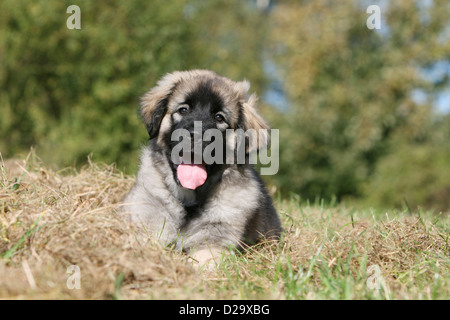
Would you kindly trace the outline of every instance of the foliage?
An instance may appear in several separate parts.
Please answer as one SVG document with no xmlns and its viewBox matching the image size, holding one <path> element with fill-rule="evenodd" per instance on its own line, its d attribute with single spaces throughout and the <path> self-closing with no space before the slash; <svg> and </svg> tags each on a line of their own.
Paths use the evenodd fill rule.
<svg viewBox="0 0 450 320">
<path fill-rule="evenodd" d="M 275 76 L 267 65 L 275 65 L 289 104 L 281 111 L 264 104 L 261 110 L 273 127 L 280 130 L 280 170 L 277 175 L 266 177 L 286 195 L 293 191 L 305 199 L 326 198 L 347 198 L 366 199 L 365 204 L 387 206 L 418 205 L 448 210 L 450 194 L 448 174 L 450 170 L 448 119 L 438 119 L 430 106 L 435 94 L 449 85 L 449 73 L 442 70 L 450 59 L 449 23 L 450 5 L 446 0 L 425 1 L 421 0 L 376 1 L 381 7 L 381 30 L 371 30 L 366 27 L 368 1 L 285 0 L 276 2 L 264 12 L 258 10 L 255 1 L 224 0 L 122 1 L 114 0 L 106 2 L 82 0 L 72 2 L 52 0 L 2 0 L 0 6 L 0 150 L 4 158 L 16 156 L 34 146 L 45 162 L 59 168 L 73 164 L 82 165 L 91 153 L 93 160 L 116 164 L 127 172 L 135 172 L 139 148 L 149 137 L 138 115 L 139 98 L 164 74 L 173 70 L 199 68 L 210 69 L 236 80 L 249 79 L 253 90 L 261 95 Z M 73 3 L 81 8 L 81 30 L 68 30 L 66 8 Z"/>
<path fill-rule="evenodd" d="M 412 208 L 421 207 L 432 208 L 445 212 L 450 208 L 450 172 L 449 168 L 450 150 L 450 115 L 434 122 L 434 129 L 428 128 L 427 133 L 418 140 L 409 138 L 403 134 L 392 139 L 391 144 L 396 147 L 378 162 L 374 174 L 363 187 L 365 203 L 374 203 L 385 208 L 402 206 Z M 406 139 L 406 141 L 399 141 L 399 139 Z"/>
<path fill-rule="evenodd" d="M 68 2 L 52 0 L 27 1 L 5 0 L 0 3 L 0 59 L 2 66 L 0 73 L 0 150 L 6 158 L 35 145 L 45 161 L 61 166 L 84 163 L 88 154 L 93 153 L 94 159 L 110 163 L 115 162 L 131 171 L 137 162 L 137 151 L 148 136 L 137 114 L 139 99 L 164 73 L 180 69 L 205 68 L 214 70 L 237 80 L 248 78 L 256 90 L 263 85 L 262 69 L 258 65 L 261 40 L 253 30 L 261 22 L 258 13 L 239 1 L 161 1 L 112 1 L 104 2 L 80 0 L 74 3 L 81 8 L 81 30 L 69 30 L 66 25 Z"/>
<path fill-rule="evenodd" d="M 450 8 L 445 1 L 434 1 L 424 8 L 420 8 L 421 1 L 398 1 L 388 4 L 382 14 L 382 27 L 381 31 L 371 30 L 366 27 L 366 8 L 361 1 L 287 1 L 281 3 L 275 10 L 271 28 L 274 57 L 282 69 L 286 93 L 291 102 L 289 112 L 274 118 L 274 122 L 279 126 L 281 139 L 280 172 L 273 180 L 284 189 L 300 193 L 305 198 L 325 197 L 329 199 L 336 195 L 338 199 L 349 196 L 358 197 L 364 195 L 363 184 L 371 179 L 379 160 L 400 148 L 391 141 L 396 132 L 419 137 L 423 128 L 430 128 L 431 114 L 428 102 L 419 104 L 410 94 L 418 88 L 432 95 L 439 87 L 422 76 L 420 70 L 450 57 L 450 45 L 444 41 Z M 389 189 L 389 193 L 394 198 L 396 190 Z M 439 170 L 448 169 L 448 164 L 444 164 Z M 416 166 L 411 166 L 410 170 L 421 170 Z"/>
</svg>

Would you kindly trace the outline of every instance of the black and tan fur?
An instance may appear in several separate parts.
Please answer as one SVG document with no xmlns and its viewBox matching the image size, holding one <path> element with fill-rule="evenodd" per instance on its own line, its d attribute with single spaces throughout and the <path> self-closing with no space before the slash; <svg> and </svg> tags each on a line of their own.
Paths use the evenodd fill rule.
<svg viewBox="0 0 450 320">
<path fill-rule="evenodd" d="M 170 152 L 174 144 L 171 140 L 171 132 L 178 128 L 192 130 L 194 120 L 202 121 L 202 130 L 209 128 L 219 128 L 223 133 L 227 129 L 268 129 L 267 123 L 256 112 L 256 95 L 248 95 L 249 84 L 245 81 L 236 82 L 206 70 L 194 70 L 167 74 L 142 98 L 141 113 L 150 137 L 150 142 L 148 146 L 143 147 L 140 167 L 135 185 L 123 200 L 124 208 L 132 220 L 148 229 L 165 244 L 172 244 L 190 254 L 201 263 L 218 254 L 225 248 L 231 246 L 241 249 L 244 245 L 257 243 L 262 238 L 278 239 L 281 229 L 279 219 L 263 182 L 252 166 L 248 164 L 214 164 L 205 166 L 209 176 L 203 185 L 194 190 L 183 188 L 177 179 L 175 167 L 170 158 Z M 247 151 L 251 152 L 267 146 L 268 136 L 261 138 L 249 138 Z M 190 111 L 182 116 L 178 111 L 180 105 L 187 105 Z M 219 111 L 224 117 L 224 121 L 217 122 L 214 117 Z"/>
</svg>

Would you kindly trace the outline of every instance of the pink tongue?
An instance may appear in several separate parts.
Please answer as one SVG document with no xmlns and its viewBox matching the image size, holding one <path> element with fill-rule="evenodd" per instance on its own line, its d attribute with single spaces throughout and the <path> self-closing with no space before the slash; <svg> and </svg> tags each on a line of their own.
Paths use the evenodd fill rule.
<svg viewBox="0 0 450 320">
<path fill-rule="evenodd" d="M 207 174 L 206 169 L 203 165 L 193 164 L 180 164 L 177 169 L 177 175 L 178 179 L 183 187 L 190 189 L 195 189 L 200 186 L 204 184 L 207 178 Z"/>
</svg>

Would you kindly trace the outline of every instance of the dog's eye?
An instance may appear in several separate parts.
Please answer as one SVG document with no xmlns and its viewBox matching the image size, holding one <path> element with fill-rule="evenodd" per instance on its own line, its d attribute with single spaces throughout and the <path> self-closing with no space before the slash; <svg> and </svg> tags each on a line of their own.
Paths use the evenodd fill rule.
<svg viewBox="0 0 450 320">
<path fill-rule="evenodd" d="M 215 120 L 219 122 L 225 121 L 224 120 L 224 116 L 222 114 L 218 113 L 215 115 Z"/>
<path fill-rule="evenodd" d="M 180 107 L 177 111 L 179 111 L 177 112 L 183 115 L 188 113 L 189 109 L 187 108 L 189 107 L 184 106 Z"/>
</svg>

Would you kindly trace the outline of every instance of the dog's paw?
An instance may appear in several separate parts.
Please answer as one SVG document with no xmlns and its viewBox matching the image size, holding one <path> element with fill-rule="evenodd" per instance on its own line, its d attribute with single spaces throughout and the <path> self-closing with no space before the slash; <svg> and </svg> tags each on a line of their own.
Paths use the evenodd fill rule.
<svg viewBox="0 0 450 320">
<path fill-rule="evenodd" d="M 220 248 L 215 247 L 211 248 L 207 248 L 196 250 L 192 255 L 193 265 L 196 269 L 207 270 L 211 270 L 218 266 L 220 262 L 221 256 L 224 251 Z"/>
</svg>

